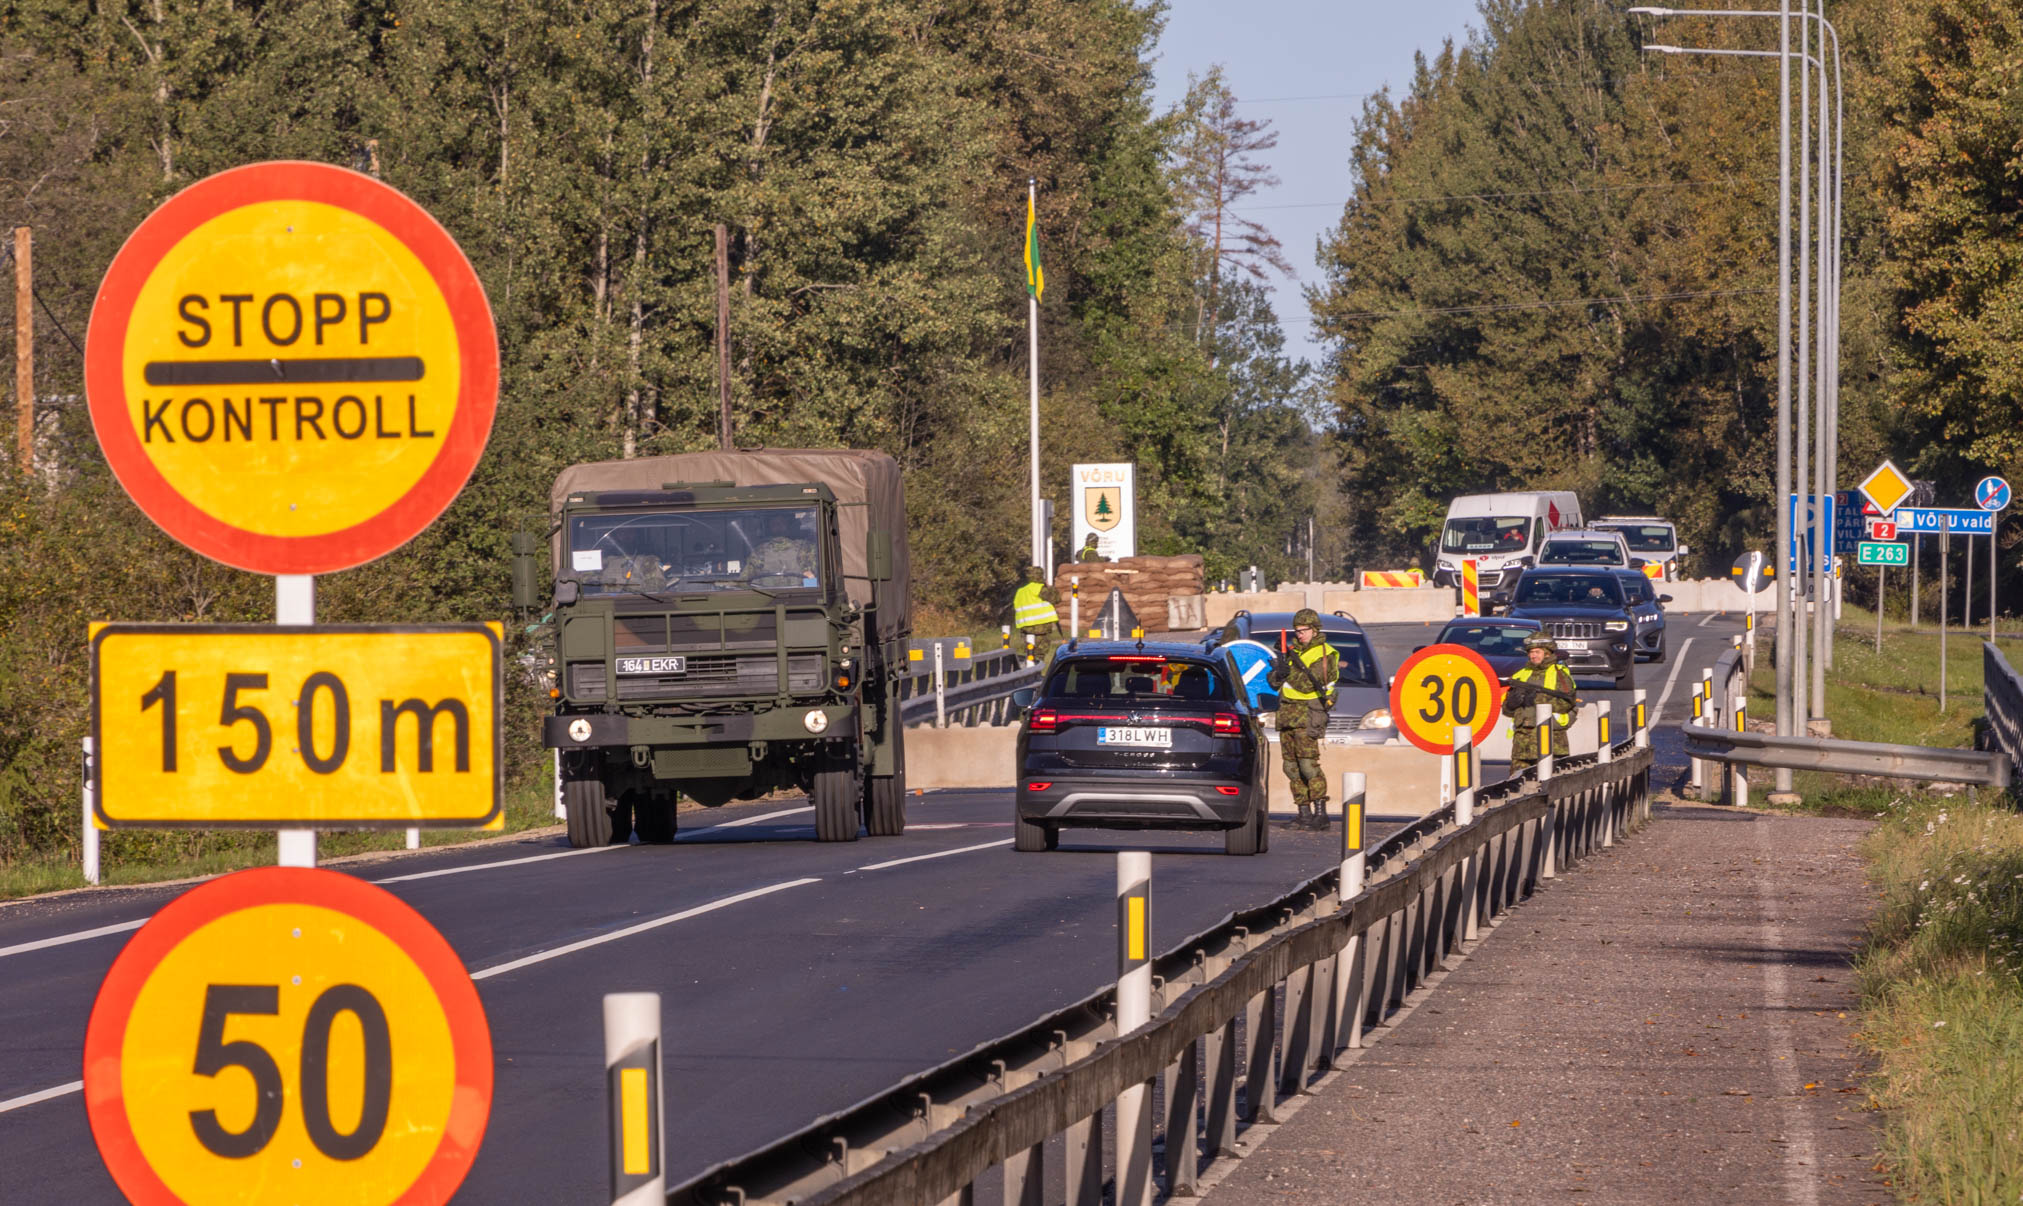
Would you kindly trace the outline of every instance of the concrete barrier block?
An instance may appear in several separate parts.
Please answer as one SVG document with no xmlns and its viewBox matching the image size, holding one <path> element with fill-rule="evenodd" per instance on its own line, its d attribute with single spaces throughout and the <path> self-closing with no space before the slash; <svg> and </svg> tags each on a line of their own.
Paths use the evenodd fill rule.
<svg viewBox="0 0 2023 1206">
<path fill-rule="evenodd" d="M 1286 611 L 1295 611 L 1307 605 L 1305 591 L 1274 591 L 1270 592 L 1212 592 L 1205 596 L 1205 628 L 1218 629 L 1226 625 L 1239 609 L 1255 613 Z"/>
<path fill-rule="evenodd" d="M 908 789 L 931 790 L 951 788 L 1003 788 L 1017 783 L 1016 745 L 1017 725 L 944 728 L 911 727 L 906 730 L 906 775 Z"/>
<path fill-rule="evenodd" d="M 1206 627 L 1205 610 L 1206 595 L 1189 595 L 1185 596 L 1170 596 L 1167 605 L 1167 625 L 1169 631 L 1183 632 L 1199 630 Z"/>
<path fill-rule="evenodd" d="M 1363 623 L 1410 622 L 1443 623 L 1457 613 L 1456 593 L 1449 587 L 1424 587 L 1356 591 L 1339 608 Z M 1337 610 L 1337 605 L 1333 604 L 1334 592 L 1329 592 L 1329 611 Z"/>
</svg>

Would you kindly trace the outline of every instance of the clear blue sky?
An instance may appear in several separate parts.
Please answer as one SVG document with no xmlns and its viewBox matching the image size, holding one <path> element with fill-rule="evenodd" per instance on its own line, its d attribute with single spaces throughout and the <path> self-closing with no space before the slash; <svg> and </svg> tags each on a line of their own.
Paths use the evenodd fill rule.
<svg viewBox="0 0 2023 1206">
<path fill-rule="evenodd" d="M 1318 278 L 1313 258 L 1316 241 L 1338 218 L 1351 187 L 1347 158 L 1353 122 L 1364 95 L 1388 86 L 1396 92 L 1410 81 L 1415 50 L 1434 54 L 1444 39 L 1463 40 L 1476 15 L 1476 0 L 1415 0 L 1405 3 L 1364 0 L 1169 0 L 1166 28 L 1156 52 L 1156 99 L 1163 109 L 1184 96 L 1188 74 L 1220 64 L 1247 117 L 1271 120 L 1280 140 L 1270 160 L 1282 184 L 1250 198 L 1248 216 L 1268 227 L 1282 242 L 1299 280 L 1274 279 L 1275 307 L 1286 333 L 1288 354 L 1319 361 L 1300 287 Z"/>
</svg>

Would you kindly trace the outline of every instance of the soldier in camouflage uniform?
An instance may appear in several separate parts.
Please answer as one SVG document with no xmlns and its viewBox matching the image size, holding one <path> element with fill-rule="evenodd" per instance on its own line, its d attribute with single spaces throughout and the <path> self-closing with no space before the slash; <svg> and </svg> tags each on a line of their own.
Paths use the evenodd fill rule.
<svg viewBox="0 0 2023 1206">
<path fill-rule="evenodd" d="M 799 586 L 816 574 L 816 562 L 813 542 L 794 536 L 795 524 L 792 516 L 779 512 L 767 518 L 766 527 L 768 539 L 754 549 L 746 568 L 746 577 L 763 585 L 780 586 Z"/>
<path fill-rule="evenodd" d="M 1320 632 L 1320 618 L 1313 609 L 1302 609 L 1294 616 L 1294 638 L 1267 680 L 1280 694 L 1277 722 L 1283 765 L 1299 815 L 1297 826 L 1321 830 L 1327 828 L 1327 782 L 1320 763 L 1320 741 L 1325 737 L 1338 674 L 1338 655 Z"/>
<path fill-rule="evenodd" d="M 1558 658 L 1557 642 L 1542 633 L 1524 641 L 1529 663 L 1513 674 L 1500 711 L 1513 718 L 1511 766 L 1513 777 L 1541 760 L 1535 722 L 1535 708 L 1538 703 L 1549 703 L 1553 714 L 1549 727 L 1551 755 L 1559 759 L 1569 754 L 1567 731 L 1579 706 L 1573 674 Z"/>
<path fill-rule="evenodd" d="M 1013 601 L 1013 622 L 1022 636 L 1029 635 L 1033 638 L 1032 657 L 1037 664 L 1044 665 L 1061 632 L 1057 608 L 1059 600 L 1057 592 L 1045 582 L 1045 571 L 1041 566 L 1031 565 L 1026 568 L 1025 581 L 1015 593 Z"/>
</svg>

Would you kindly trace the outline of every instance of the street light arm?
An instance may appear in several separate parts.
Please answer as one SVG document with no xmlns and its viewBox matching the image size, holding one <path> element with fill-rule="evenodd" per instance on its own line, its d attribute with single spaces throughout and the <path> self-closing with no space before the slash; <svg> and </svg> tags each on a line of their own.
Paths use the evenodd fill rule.
<svg viewBox="0 0 2023 1206">
<path fill-rule="evenodd" d="M 1781 51 L 1686 47 L 1658 44 L 1649 44 L 1641 48 L 1646 51 L 1680 55 L 1707 55 L 1712 56 L 1785 58 Z M 1824 70 L 1821 60 L 1809 53 L 1793 51 L 1788 57 L 1808 64 L 1815 69 Z"/>
</svg>

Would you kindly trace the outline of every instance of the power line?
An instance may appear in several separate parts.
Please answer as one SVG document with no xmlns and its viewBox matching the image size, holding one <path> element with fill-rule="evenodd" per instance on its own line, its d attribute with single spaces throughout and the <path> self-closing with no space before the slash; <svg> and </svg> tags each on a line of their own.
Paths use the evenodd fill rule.
<svg viewBox="0 0 2023 1206">
<path fill-rule="evenodd" d="M 1535 310 L 1604 304 L 1695 299 L 1716 297 L 1766 294 L 1775 291 L 1768 287 L 1744 289 L 1691 291 L 1638 295 L 1629 295 L 1532 302 L 1498 303 L 1464 306 L 1355 312 L 1329 316 L 1335 320 L 1373 318 L 1425 316 Z M 1280 321 L 1318 321 L 1309 318 Z"/>
<path fill-rule="evenodd" d="M 1460 194 L 1413 197 L 1362 199 L 1358 203 L 1363 205 L 1426 204 L 1466 200 L 1493 200 L 1544 197 L 1602 192 L 1655 190 L 1746 183 L 1764 183 L 1776 178 L 1767 176 L 1755 177 L 1733 177 L 1699 180 L 1604 185 L 1539 191 Z M 1231 207 L 1235 213 L 1293 209 L 1338 208 L 1345 206 L 1348 202 L 1308 203 Z"/>
</svg>

